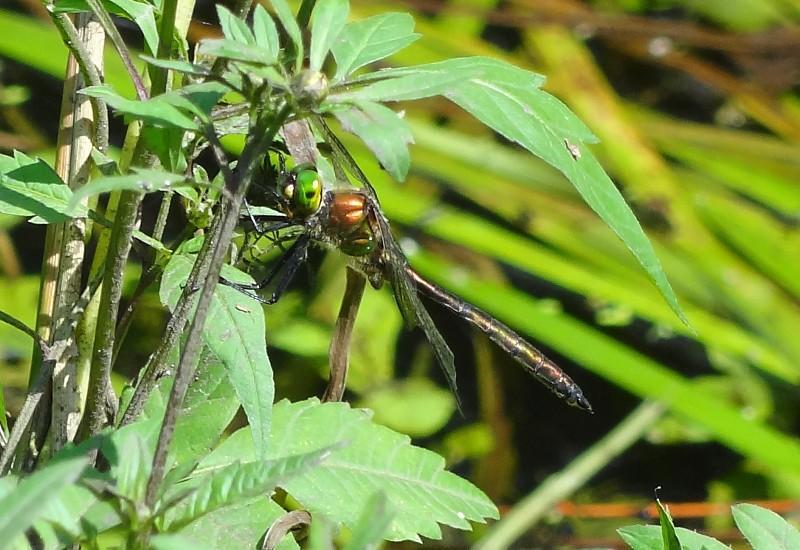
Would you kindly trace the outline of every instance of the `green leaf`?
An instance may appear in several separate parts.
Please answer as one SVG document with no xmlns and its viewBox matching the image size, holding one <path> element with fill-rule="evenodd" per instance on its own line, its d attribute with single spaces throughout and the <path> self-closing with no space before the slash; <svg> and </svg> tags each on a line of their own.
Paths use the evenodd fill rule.
<svg viewBox="0 0 800 550">
<path fill-rule="evenodd" d="M 280 47 L 277 29 L 273 20 L 261 4 L 257 4 L 254 11 L 253 20 L 253 31 L 256 44 L 262 49 L 269 53 L 269 56 L 277 59 Z"/>
<path fill-rule="evenodd" d="M 111 503 L 99 501 L 97 496 L 86 487 L 76 484 L 65 487 L 59 492 L 57 498 L 52 500 L 46 505 L 41 517 L 34 525 L 37 531 L 41 534 L 44 529 L 48 529 L 54 532 L 58 542 L 58 548 L 67 547 L 78 542 L 82 538 L 87 538 L 98 532 L 102 531 L 120 523 L 121 519 Z"/>
<path fill-rule="evenodd" d="M 293 44 L 294 48 L 295 61 L 294 65 L 297 72 L 302 66 L 304 55 L 304 50 L 301 31 L 293 14 L 285 0 L 269 0 L 280 22 Z"/>
<path fill-rule="evenodd" d="M 497 509 L 483 493 L 467 481 L 443 469 L 445 461 L 433 452 L 410 445 L 409 438 L 371 422 L 369 411 L 351 409 L 346 403 L 323 403 L 314 399 L 294 404 L 283 401 L 275 405 L 273 412 L 273 427 L 269 447 L 269 458 L 308 452 L 345 442 L 347 446 L 334 452 L 324 463 L 281 485 L 308 510 L 349 526 L 356 524 L 366 503 L 378 489 L 382 488 L 395 515 L 385 536 L 389 540 L 419 540 L 419 534 L 432 539 L 441 537 L 440 523 L 463 529 L 470 529 L 469 521 L 483 521 L 488 517 L 497 517 Z M 252 455 L 251 439 L 246 428 L 236 432 L 201 463 L 201 468 L 229 464 Z M 347 487 L 347 499 L 341 499 L 341 487 Z"/>
<path fill-rule="evenodd" d="M 663 543 L 660 526 L 650 525 L 635 525 L 621 528 L 617 530 L 622 539 L 634 550 L 663 550 Z M 676 528 L 676 535 L 683 550 L 730 550 L 730 547 L 711 537 L 683 528 Z"/>
<path fill-rule="evenodd" d="M 455 410 L 455 402 L 451 392 L 439 387 L 428 378 L 416 377 L 381 386 L 365 395 L 359 406 L 373 410 L 375 415 L 374 421 L 412 437 L 428 437 L 443 428 Z"/>
<path fill-rule="evenodd" d="M 190 385 L 184 400 L 171 447 L 171 451 L 175 463 L 180 466 L 200 459 L 218 444 L 221 437 L 238 410 L 240 404 L 228 375 L 227 368 L 217 355 L 206 346 L 203 346 L 194 379 Z M 163 416 L 171 389 L 175 377 L 165 377 L 159 384 L 156 391 L 152 392 L 142 418 L 160 420 Z M 179 347 L 177 345 L 171 352 L 169 359 L 170 364 L 177 364 Z"/>
<path fill-rule="evenodd" d="M 356 104 L 354 108 L 346 111 L 335 111 L 334 113 L 344 129 L 358 136 L 376 156 L 382 167 L 386 170 L 398 181 L 404 181 L 410 165 L 410 156 L 407 144 L 413 143 L 413 137 L 410 127 L 403 117 L 379 103 L 364 101 Z"/>
<path fill-rule="evenodd" d="M 172 105 L 186 112 L 198 117 L 202 121 L 208 123 L 211 121 L 209 116 L 212 110 L 223 96 L 231 90 L 226 85 L 215 81 L 205 81 L 184 86 L 176 90 L 168 92 L 156 97 L 160 101 Z"/>
<path fill-rule="evenodd" d="M 0 499 L 0 508 L 3 512 L 0 516 L 0 541 L 10 541 L 27 530 L 46 510 L 46 505 L 58 497 L 60 489 L 72 483 L 79 478 L 81 474 L 88 465 L 89 461 L 87 456 L 78 456 L 60 460 L 53 460 L 44 468 L 21 480 L 15 489 Z"/>
<path fill-rule="evenodd" d="M 266 351 L 264 316 L 261 304 L 236 289 L 220 284 L 215 291 L 203 333 L 204 341 L 226 366 L 229 378 L 234 387 L 252 428 L 258 457 L 265 457 L 267 441 L 270 429 L 270 417 L 274 393 L 273 375 Z M 174 308 L 194 263 L 195 255 L 175 254 L 165 268 L 159 291 L 162 303 Z M 252 278 L 229 266 L 224 266 L 222 276 L 230 281 L 252 284 Z"/>
<path fill-rule="evenodd" d="M 389 56 L 404 48 L 418 39 L 420 35 L 413 32 L 414 26 L 414 19 L 409 13 L 385 13 L 347 24 L 342 30 L 331 49 L 337 64 L 337 69 L 332 81 L 336 83 L 340 82 L 353 72 L 361 67 Z"/>
<path fill-rule="evenodd" d="M 199 550 L 210 550 L 221 547 L 217 546 L 208 545 L 206 541 L 193 539 L 185 535 L 179 534 L 160 534 L 150 538 L 149 542 L 151 547 L 155 550 L 184 550 L 188 548 Z"/>
<path fill-rule="evenodd" d="M 257 496 L 270 494 L 276 486 L 298 475 L 329 458 L 331 454 L 331 448 L 288 456 L 276 459 L 244 463 L 234 463 L 207 471 L 202 466 L 198 468 L 189 484 L 194 487 L 191 494 L 168 511 L 165 518 L 166 525 L 173 530 L 189 523 L 206 514 L 227 506 L 239 503 Z M 181 485 L 176 485 L 176 491 L 182 491 Z"/>
<path fill-rule="evenodd" d="M 322 68 L 328 53 L 345 25 L 349 12 L 349 0 L 317 0 L 311 18 L 311 39 L 309 59 L 309 64 L 311 72 L 319 72 Z"/>
<path fill-rule="evenodd" d="M 787 550 L 800 548 L 800 532 L 779 515 L 772 511 L 755 505 L 744 503 L 732 507 L 733 517 L 738 527 L 747 540 L 752 546 L 754 550 Z"/>
<path fill-rule="evenodd" d="M 308 535 L 304 546 L 305 550 L 332 550 L 337 547 L 334 544 L 334 533 L 333 525 L 322 516 L 317 515 L 312 518 L 311 524 L 308 527 Z"/>
<path fill-rule="evenodd" d="M 230 506 L 216 510 L 199 518 L 180 531 L 180 536 L 185 536 L 213 548 L 252 548 L 257 547 L 258 543 L 269 526 L 287 512 L 265 495 Z M 300 548 L 289 535 L 276 547 L 280 550 L 287 550 Z"/>
<path fill-rule="evenodd" d="M 409 68 L 390 69 L 370 75 L 364 80 L 381 79 L 362 88 L 335 94 L 329 97 L 330 102 L 381 101 L 395 101 L 417 99 L 434 95 L 444 96 L 508 139 L 519 144 L 563 173 L 572 183 L 587 203 L 628 247 L 651 278 L 670 306 L 684 323 L 688 324 L 652 246 L 625 200 L 585 144 L 595 142 L 596 138 L 575 115 L 557 99 L 539 89 L 544 77 L 493 59 L 475 57 L 456 59 Z"/>
<path fill-rule="evenodd" d="M 144 193 L 169 190 L 179 186 L 190 186 L 193 182 L 184 175 L 171 173 L 155 169 L 135 169 L 134 173 L 121 176 L 102 176 L 93 180 L 79 189 L 72 195 L 71 204 L 76 204 L 86 197 L 119 190 L 128 190 L 139 191 Z"/>
<path fill-rule="evenodd" d="M 131 100 L 118 95 L 112 88 L 105 86 L 92 86 L 83 89 L 80 93 L 101 99 L 117 111 L 128 116 L 151 123 L 158 126 L 178 128 L 186 130 L 197 130 L 198 126 L 196 122 L 184 114 L 177 108 L 165 101 L 160 95 L 145 101 Z"/>
<path fill-rule="evenodd" d="M 656 505 L 658 510 L 661 530 L 662 540 L 664 550 L 681 550 L 681 545 L 678 540 L 672 520 L 668 513 L 657 498 L 656 500 Z"/>
<path fill-rule="evenodd" d="M 367 501 L 360 518 L 352 530 L 351 538 L 343 550 L 364 550 L 378 549 L 392 519 L 393 514 L 389 507 L 384 491 L 378 491 Z"/>
<path fill-rule="evenodd" d="M 73 206 L 69 203 L 73 193 L 47 163 L 40 159 L 34 159 L 16 151 L 13 157 L 0 154 L 0 213 L 22 216 L 38 216 L 47 223 L 58 223 L 74 217 L 86 216 L 87 212 L 86 206 L 78 204 Z"/>
<path fill-rule="evenodd" d="M 201 42 L 198 50 L 201 54 L 261 65 L 270 65 L 275 63 L 276 59 L 271 57 L 271 53 L 258 47 L 245 44 L 228 39 L 205 39 Z"/>
<path fill-rule="evenodd" d="M 198 65 L 185 60 L 171 59 L 158 59 L 145 55 L 141 55 L 140 58 L 144 61 L 154 66 L 187 74 L 200 77 L 208 76 L 212 73 L 209 68 L 202 65 Z"/>
<path fill-rule="evenodd" d="M 217 4 L 216 8 L 218 17 L 223 34 L 227 39 L 244 44 L 252 45 L 256 44 L 255 38 L 245 22 L 240 18 L 235 15 L 227 8 L 223 5 Z"/>
</svg>

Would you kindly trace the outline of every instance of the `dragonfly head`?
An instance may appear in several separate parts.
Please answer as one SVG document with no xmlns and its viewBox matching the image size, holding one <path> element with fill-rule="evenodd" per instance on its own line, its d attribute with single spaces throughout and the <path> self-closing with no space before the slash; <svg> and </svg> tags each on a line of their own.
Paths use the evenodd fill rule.
<svg viewBox="0 0 800 550">
<path fill-rule="evenodd" d="M 323 187 L 318 173 L 307 165 L 299 165 L 281 177 L 278 184 L 278 192 L 285 201 L 288 216 L 304 218 L 313 214 L 319 210 L 321 202 Z"/>
</svg>

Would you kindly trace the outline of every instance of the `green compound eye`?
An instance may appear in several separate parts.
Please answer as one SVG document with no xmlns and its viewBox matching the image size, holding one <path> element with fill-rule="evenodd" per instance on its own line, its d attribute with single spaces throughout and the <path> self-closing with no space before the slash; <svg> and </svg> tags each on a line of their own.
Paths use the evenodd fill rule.
<svg viewBox="0 0 800 550">
<path fill-rule="evenodd" d="M 308 169 L 301 169 L 296 173 L 294 190 L 293 195 L 293 201 L 300 214 L 310 214 L 315 212 L 319 209 L 322 193 L 322 185 L 318 174 L 316 171 Z"/>
</svg>

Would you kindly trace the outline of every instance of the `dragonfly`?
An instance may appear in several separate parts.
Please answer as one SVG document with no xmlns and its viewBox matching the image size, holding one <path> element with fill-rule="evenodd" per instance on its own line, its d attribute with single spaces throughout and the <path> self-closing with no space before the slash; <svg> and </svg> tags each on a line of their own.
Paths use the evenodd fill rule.
<svg viewBox="0 0 800 550">
<path fill-rule="evenodd" d="M 303 163 L 287 171 L 282 165 L 276 178 L 276 189 L 270 190 L 279 215 L 267 218 L 271 225 L 259 229 L 259 233 L 274 232 L 293 227 L 293 242 L 261 282 L 248 285 L 226 282 L 266 304 L 275 303 L 306 259 L 309 248 L 314 243 L 339 251 L 348 256 L 352 267 L 361 272 L 376 290 L 389 282 L 397 305 L 408 327 L 419 327 L 425 335 L 460 407 L 453 354 L 419 297 L 423 295 L 442 305 L 486 334 L 490 340 L 513 358 L 529 373 L 570 405 L 592 413 L 592 408 L 579 386 L 560 368 L 540 351 L 509 327 L 491 315 L 421 276 L 410 265 L 400 246 L 394 238 L 388 221 L 383 212 L 375 189 L 341 142 L 320 117 L 313 122 L 330 149 L 337 185 L 326 189 L 314 165 Z M 254 293 L 274 282 L 278 278 L 268 299 Z M 359 185 L 352 185 L 350 177 Z"/>
</svg>

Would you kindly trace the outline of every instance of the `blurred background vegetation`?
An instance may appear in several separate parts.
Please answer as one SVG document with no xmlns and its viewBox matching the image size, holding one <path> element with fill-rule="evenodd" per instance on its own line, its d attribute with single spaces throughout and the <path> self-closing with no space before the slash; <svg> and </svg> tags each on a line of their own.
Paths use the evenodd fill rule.
<svg viewBox="0 0 800 550">
<path fill-rule="evenodd" d="M 642 400 L 661 401 L 666 411 L 635 434 L 633 447 L 604 458 L 599 471 L 525 536 L 526 545 L 616 544 L 613 527 L 631 523 L 659 485 L 662 500 L 697 503 L 677 522 L 725 538 L 733 532 L 726 509 L 707 505 L 738 500 L 769 500 L 781 513 L 800 510 L 783 501 L 800 498 L 800 230 L 800 33 L 799 0 L 422 0 L 386 2 L 351 0 L 354 17 L 385 11 L 412 11 L 422 39 L 390 60 L 394 64 L 414 64 L 467 55 L 493 55 L 547 76 L 546 88 L 573 109 L 602 140 L 594 149 L 651 238 L 692 326 L 687 327 L 676 317 L 623 245 L 556 171 L 499 138 L 441 98 L 401 106 L 414 131 L 411 175 L 402 185 L 394 182 L 352 141 L 348 141 L 377 187 L 385 210 L 417 270 L 507 322 L 550 355 L 579 383 L 596 410 L 592 417 L 559 401 L 478 333 L 431 303 L 430 310 L 456 355 L 466 415 L 459 416 L 420 333 L 406 333 L 389 292 L 367 291 L 357 323 L 348 398 L 376 410 L 377 419 L 443 454 L 456 472 L 469 477 L 506 510 L 622 422 Z M 39 0 L 4 0 L 0 13 L 0 153 L 17 149 L 52 160 L 66 54 Z M 300 399 L 324 388 L 329 339 L 344 284 L 343 260 L 319 253 L 289 295 L 267 311 L 268 339 L 280 397 Z M 33 325 L 45 227 L 0 216 L 0 308 Z M 142 300 L 116 366 L 119 383 L 134 375 L 159 338 L 165 315 L 153 288 Z M 0 324 L 0 381 L 8 410 L 16 412 L 24 395 L 31 349 L 28 339 Z M 217 33 L 212 2 L 198 2 L 189 42 Z M 108 52 L 106 79 L 122 91 L 130 89 L 116 57 Z M 142 46 L 132 22 L 118 21 L 133 47 Z M 151 224 L 160 198 L 147 199 L 142 224 Z M 177 204 L 168 243 L 185 225 Z"/>
</svg>

